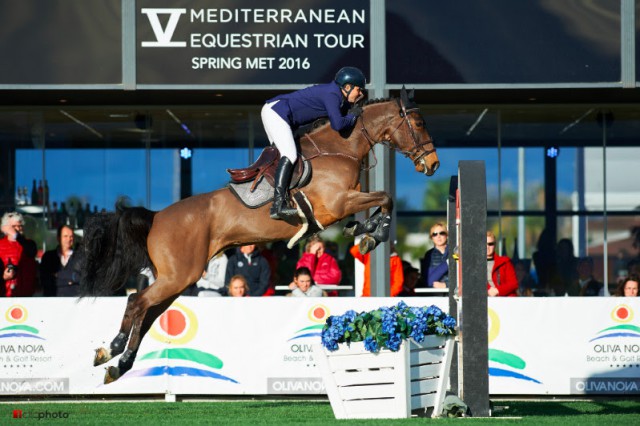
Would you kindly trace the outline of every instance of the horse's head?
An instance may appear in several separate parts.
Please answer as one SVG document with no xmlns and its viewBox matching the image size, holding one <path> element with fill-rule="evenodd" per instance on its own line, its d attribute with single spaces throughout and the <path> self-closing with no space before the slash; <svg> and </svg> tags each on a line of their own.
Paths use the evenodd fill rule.
<svg viewBox="0 0 640 426">
<path fill-rule="evenodd" d="M 399 151 L 412 160 L 417 171 L 430 176 L 434 174 L 440 165 L 433 141 L 426 129 L 425 123 L 418 106 L 413 100 L 413 90 L 409 92 L 403 87 L 401 91 L 401 97 L 394 102 L 389 102 L 392 110 L 388 111 L 382 121 L 377 122 L 383 126 L 380 136 L 383 142 L 387 143 L 394 149 Z"/>
</svg>

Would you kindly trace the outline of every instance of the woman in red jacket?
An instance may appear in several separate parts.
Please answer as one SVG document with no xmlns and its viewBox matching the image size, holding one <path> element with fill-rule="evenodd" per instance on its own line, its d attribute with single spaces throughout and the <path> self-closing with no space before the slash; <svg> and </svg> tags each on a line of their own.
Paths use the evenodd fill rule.
<svg viewBox="0 0 640 426">
<path fill-rule="evenodd" d="M 325 252 L 325 243 L 320 237 L 314 236 L 309 239 L 305 252 L 297 263 L 296 268 L 307 267 L 311 272 L 313 280 L 321 289 L 323 285 L 337 285 L 341 282 L 342 275 L 341 271 L 335 258 L 329 254 Z M 328 296 L 337 296 L 337 291 L 328 292 Z"/>
<path fill-rule="evenodd" d="M 513 264 L 507 256 L 500 256 L 495 254 L 495 250 L 496 238 L 492 231 L 487 231 L 487 286 L 488 296 L 492 297 L 499 296 L 508 296 L 513 297 L 517 296 L 518 282 Z"/>
</svg>

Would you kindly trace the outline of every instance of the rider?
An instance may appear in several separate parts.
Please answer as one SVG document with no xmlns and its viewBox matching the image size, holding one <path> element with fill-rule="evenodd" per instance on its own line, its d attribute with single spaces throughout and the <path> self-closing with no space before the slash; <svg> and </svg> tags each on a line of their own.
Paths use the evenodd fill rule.
<svg viewBox="0 0 640 426">
<path fill-rule="evenodd" d="M 327 84 L 316 85 L 287 94 L 277 96 L 267 101 L 262 109 L 261 115 L 263 124 L 269 140 L 279 150 L 281 157 L 276 170 L 274 200 L 270 212 L 270 217 L 279 221 L 297 215 L 297 210 L 289 207 L 288 196 L 288 191 L 294 164 L 297 158 L 297 150 L 292 131 L 303 125 L 312 122 L 321 117 L 328 117 L 332 128 L 337 131 L 353 126 L 363 110 L 354 104 L 364 97 L 366 79 L 362 71 L 354 67 L 343 67 L 337 73 L 333 81 Z"/>
</svg>

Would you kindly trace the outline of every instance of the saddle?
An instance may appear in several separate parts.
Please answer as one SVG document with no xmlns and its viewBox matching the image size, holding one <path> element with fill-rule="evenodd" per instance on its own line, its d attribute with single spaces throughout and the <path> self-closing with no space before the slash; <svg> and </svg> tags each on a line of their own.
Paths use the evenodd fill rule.
<svg viewBox="0 0 640 426">
<path fill-rule="evenodd" d="M 251 191 L 254 190 L 263 177 L 267 180 L 270 185 L 274 187 L 276 169 L 280 158 L 280 154 L 276 147 L 272 146 L 267 146 L 262 152 L 257 160 L 251 165 L 245 168 L 231 169 L 227 169 L 233 183 L 237 184 L 252 181 Z M 307 160 L 302 156 L 298 154 L 298 160 L 295 165 L 292 173 L 291 182 L 289 188 L 292 189 L 297 187 L 303 176 Z"/>
</svg>

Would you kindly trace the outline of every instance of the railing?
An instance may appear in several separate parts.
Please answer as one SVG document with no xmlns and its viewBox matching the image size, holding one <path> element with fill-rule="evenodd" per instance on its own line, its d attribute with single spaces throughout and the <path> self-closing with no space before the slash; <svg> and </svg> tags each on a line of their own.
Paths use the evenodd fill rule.
<svg viewBox="0 0 640 426">
<path fill-rule="evenodd" d="M 416 288 L 415 291 L 417 293 L 434 293 L 437 295 L 446 295 L 450 292 L 448 288 Z"/>
<path fill-rule="evenodd" d="M 317 284 L 318 287 L 324 291 L 339 291 L 337 292 L 346 291 L 353 291 L 355 286 L 349 285 L 329 285 Z M 275 288 L 276 292 L 288 292 L 292 291 L 288 285 L 276 285 Z"/>
</svg>

